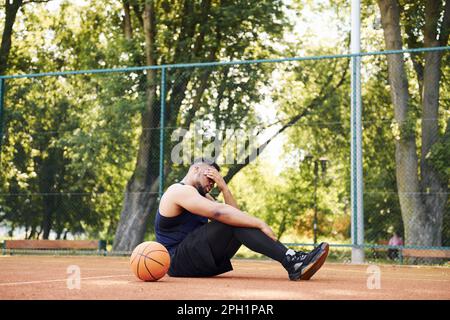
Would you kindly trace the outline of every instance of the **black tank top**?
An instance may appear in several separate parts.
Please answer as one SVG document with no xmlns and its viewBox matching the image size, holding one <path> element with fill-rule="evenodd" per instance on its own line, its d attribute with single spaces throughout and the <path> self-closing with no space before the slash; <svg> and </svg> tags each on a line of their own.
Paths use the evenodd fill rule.
<svg viewBox="0 0 450 320">
<path fill-rule="evenodd" d="M 208 218 L 197 215 L 185 210 L 184 209 L 180 215 L 173 217 L 166 217 L 161 214 L 158 208 L 155 218 L 155 227 L 156 241 L 164 245 L 168 250 L 171 255 L 175 252 L 177 246 L 189 233 L 208 222 Z"/>
</svg>

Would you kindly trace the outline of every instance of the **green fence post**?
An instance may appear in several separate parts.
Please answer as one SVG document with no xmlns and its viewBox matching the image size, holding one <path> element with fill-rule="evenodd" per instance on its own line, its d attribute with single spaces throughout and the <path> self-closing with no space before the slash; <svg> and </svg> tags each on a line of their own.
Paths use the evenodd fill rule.
<svg viewBox="0 0 450 320">
<path fill-rule="evenodd" d="M 159 175 L 160 179 L 159 184 L 159 190 L 158 195 L 160 200 L 162 195 L 164 186 L 164 131 L 165 109 L 165 95 L 166 69 L 164 66 L 161 70 L 161 81 L 160 96 L 161 104 L 160 127 L 160 152 L 159 171 Z"/>
</svg>

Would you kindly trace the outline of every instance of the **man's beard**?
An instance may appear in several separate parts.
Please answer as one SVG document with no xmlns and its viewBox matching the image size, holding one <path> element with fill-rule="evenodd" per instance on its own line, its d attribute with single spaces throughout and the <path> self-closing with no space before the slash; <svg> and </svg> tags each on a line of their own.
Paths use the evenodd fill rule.
<svg viewBox="0 0 450 320">
<path fill-rule="evenodd" d="M 200 194 L 201 195 L 204 197 L 206 194 L 207 193 L 205 189 L 200 185 L 196 187 L 196 188 Z"/>
</svg>

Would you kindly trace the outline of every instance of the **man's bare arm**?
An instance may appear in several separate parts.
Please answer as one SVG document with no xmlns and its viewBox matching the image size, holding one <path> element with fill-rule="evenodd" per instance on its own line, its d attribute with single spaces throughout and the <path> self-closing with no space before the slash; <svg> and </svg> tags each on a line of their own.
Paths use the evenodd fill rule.
<svg viewBox="0 0 450 320">
<path fill-rule="evenodd" d="M 224 185 L 226 186 L 222 189 L 221 189 L 224 199 L 225 203 L 237 209 L 239 209 L 238 205 L 231 192 L 227 185 Z"/>
<path fill-rule="evenodd" d="M 212 201 L 200 195 L 194 187 L 190 186 L 177 186 L 171 197 L 177 204 L 190 212 L 230 225 L 238 227 L 247 227 L 259 229 L 274 240 L 276 240 L 276 236 L 268 225 L 262 220 L 253 216 L 249 215 L 244 212 L 229 205 Z"/>
</svg>

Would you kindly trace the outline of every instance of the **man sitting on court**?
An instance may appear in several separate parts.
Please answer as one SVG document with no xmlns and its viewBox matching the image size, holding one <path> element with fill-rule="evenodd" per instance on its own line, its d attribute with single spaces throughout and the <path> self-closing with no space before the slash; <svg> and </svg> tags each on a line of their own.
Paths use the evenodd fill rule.
<svg viewBox="0 0 450 320">
<path fill-rule="evenodd" d="M 316 273 L 323 264 L 328 254 L 329 247 L 328 243 L 322 243 L 309 253 L 289 249 L 279 242 L 271 228 L 263 221 L 240 210 L 227 185 L 220 173 L 220 167 L 212 161 L 204 159 L 198 159 L 191 165 L 187 174 L 180 183 L 172 184 L 162 196 L 155 220 L 156 240 L 167 248 L 171 256 L 171 263 L 168 275 L 176 277 L 200 277 L 213 276 L 233 270 L 230 260 L 242 245 L 277 261 L 287 270 L 290 280 L 308 280 Z M 208 193 L 213 187 L 215 183 L 223 195 L 225 204 L 217 202 Z"/>
</svg>

